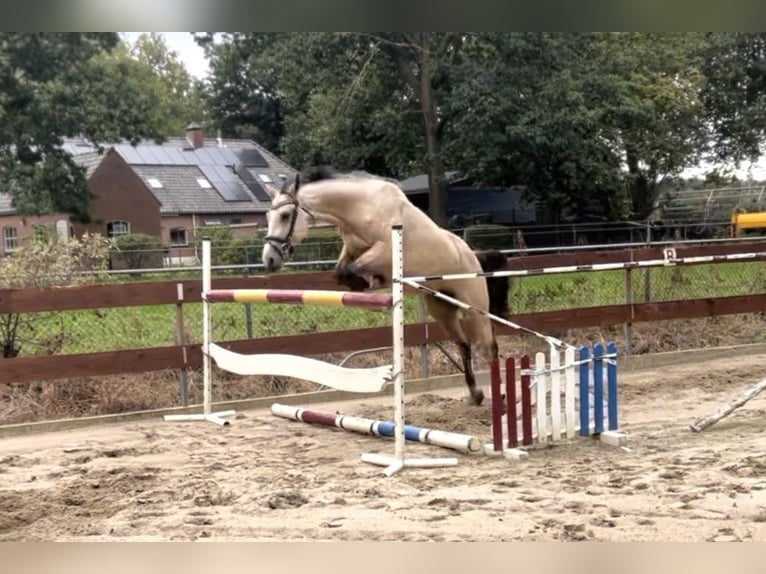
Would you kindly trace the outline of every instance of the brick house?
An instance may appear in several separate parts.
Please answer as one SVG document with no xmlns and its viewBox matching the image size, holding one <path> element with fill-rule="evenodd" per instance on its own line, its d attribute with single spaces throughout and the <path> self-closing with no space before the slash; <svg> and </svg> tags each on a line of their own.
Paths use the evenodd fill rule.
<svg viewBox="0 0 766 574">
<path fill-rule="evenodd" d="M 294 169 L 251 140 L 206 138 L 200 126 L 191 123 L 184 137 L 170 138 L 162 144 L 142 142 L 134 146 L 128 143 L 111 144 L 101 156 L 86 142 L 68 139 L 64 148 L 82 165 L 86 166 L 89 190 L 95 195 L 90 204 L 90 213 L 94 222 L 87 225 L 70 223 L 69 233 L 80 237 L 85 231 L 113 237 L 130 233 L 142 233 L 159 237 L 171 258 L 183 258 L 195 255 L 189 246 L 198 229 L 211 225 L 223 224 L 232 226 L 235 236 L 246 237 L 265 224 L 270 200 L 263 187 L 266 182 L 278 186 L 295 175 Z M 61 234 L 68 216 L 53 215 L 36 218 L 22 218 L 11 208 L 9 198 L 0 194 L 0 223 L 4 239 L 0 253 L 12 251 L 39 225 L 57 225 Z"/>
</svg>

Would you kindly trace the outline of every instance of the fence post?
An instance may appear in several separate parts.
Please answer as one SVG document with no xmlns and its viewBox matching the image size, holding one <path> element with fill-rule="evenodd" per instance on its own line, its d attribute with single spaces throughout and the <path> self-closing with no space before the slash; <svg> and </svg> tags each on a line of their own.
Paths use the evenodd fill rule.
<svg viewBox="0 0 766 574">
<path fill-rule="evenodd" d="M 184 367 L 178 371 L 179 383 L 179 389 L 181 406 L 188 407 L 188 383 L 186 367 L 187 363 L 187 352 L 185 344 L 185 334 L 184 323 L 183 302 L 184 296 L 182 283 L 177 283 L 176 323 L 176 344 L 182 347 L 183 359 Z"/>
<path fill-rule="evenodd" d="M 244 306 L 245 310 L 245 314 L 246 328 L 247 338 L 253 339 L 253 322 L 252 307 L 252 303 L 245 303 Z"/>
<path fill-rule="evenodd" d="M 420 358 L 421 362 L 420 367 L 420 372 L 421 378 L 428 378 L 430 375 L 430 368 L 429 364 L 430 354 L 429 344 L 420 346 Z M 422 323 L 427 323 L 427 315 L 424 306 L 423 297 L 417 297 L 417 304 L 416 306 L 418 321 Z"/>
<path fill-rule="evenodd" d="M 652 295 L 651 294 L 651 270 L 648 266 L 644 271 L 644 302 L 651 302 Z M 649 222 L 647 222 L 646 247 L 647 249 L 651 248 L 652 241 L 651 232 L 651 226 Z"/>
<path fill-rule="evenodd" d="M 624 325 L 624 333 L 626 354 L 629 355 L 632 353 L 632 321 L 634 313 L 633 302 L 632 270 L 629 268 L 625 268 L 625 297 L 626 305 L 629 305 L 630 316 L 629 320 Z"/>
</svg>

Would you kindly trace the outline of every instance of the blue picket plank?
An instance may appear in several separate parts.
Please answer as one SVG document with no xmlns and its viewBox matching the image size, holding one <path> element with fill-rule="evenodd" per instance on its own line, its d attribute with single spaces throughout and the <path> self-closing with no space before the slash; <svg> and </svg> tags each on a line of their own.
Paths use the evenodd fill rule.
<svg viewBox="0 0 766 574">
<path fill-rule="evenodd" d="M 614 341 L 607 344 L 607 355 L 615 355 L 607 363 L 607 374 L 608 426 L 609 430 L 615 431 L 619 429 L 618 420 L 618 387 L 617 364 L 617 345 Z"/>
<path fill-rule="evenodd" d="M 594 434 L 600 434 L 604 429 L 603 391 L 603 381 L 604 347 L 601 343 L 594 344 L 593 374 L 594 373 L 593 395 L 594 403 Z"/>
</svg>

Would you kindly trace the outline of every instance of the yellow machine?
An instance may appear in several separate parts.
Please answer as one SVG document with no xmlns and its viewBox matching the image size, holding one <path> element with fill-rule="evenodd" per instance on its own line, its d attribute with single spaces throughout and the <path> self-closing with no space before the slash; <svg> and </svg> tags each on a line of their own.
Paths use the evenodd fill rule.
<svg viewBox="0 0 766 574">
<path fill-rule="evenodd" d="M 740 207 L 731 217 L 731 224 L 729 234 L 732 238 L 743 235 L 766 234 L 766 212 L 755 212 L 749 213 Z"/>
</svg>

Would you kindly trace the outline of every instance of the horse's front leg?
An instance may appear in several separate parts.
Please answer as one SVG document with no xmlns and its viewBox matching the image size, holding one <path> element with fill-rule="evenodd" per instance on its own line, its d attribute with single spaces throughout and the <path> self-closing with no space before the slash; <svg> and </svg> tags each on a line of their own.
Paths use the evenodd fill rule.
<svg viewBox="0 0 766 574">
<path fill-rule="evenodd" d="M 336 280 L 339 285 L 347 285 L 351 291 L 364 291 L 370 287 L 370 283 L 363 276 L 357 275 L 348 270 L 353 258 L 351 257 L 346 243 L 344 242 L 341 253 L 336 263 Z"/>
<path fill-rule="evenodd" d="M 350 277 L 355 277 L 360 278 L 372 288 L 378 288 L 388 285 L 388 278 L 391 273 L 391 251 L 389 246 L 384 242 L 379 240 L 350 263 L 346 264 L 343 268 L 339 268 L 339 273 L 341 272 Z"/>
</svg>

